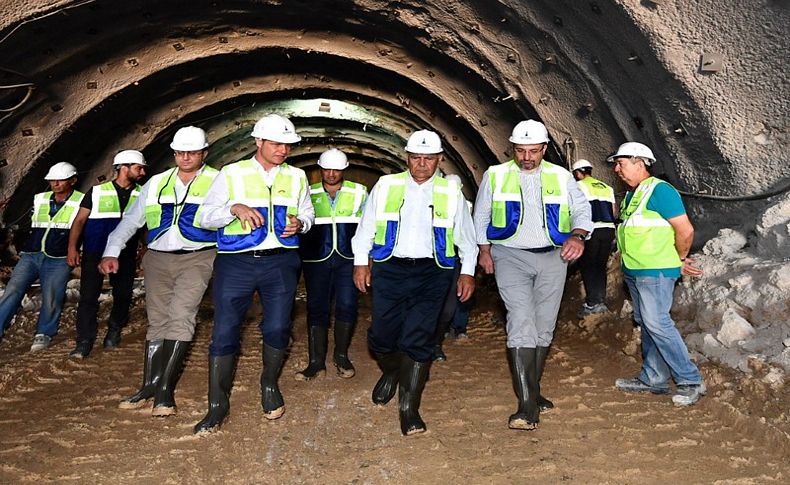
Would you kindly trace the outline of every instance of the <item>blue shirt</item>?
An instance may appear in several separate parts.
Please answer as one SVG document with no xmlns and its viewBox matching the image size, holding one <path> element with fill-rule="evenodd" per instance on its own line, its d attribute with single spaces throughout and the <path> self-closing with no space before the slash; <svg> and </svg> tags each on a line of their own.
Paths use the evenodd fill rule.
<svg viewBox="0 0 790 485">
<path fill-rule="evenodd" d="M 664 219 L 668 219 L 682 215 L 686 213 L 685 208 L 679 193 L 669 183 L 659 183 L 653 191 L 647 203 L 647 209 L 654 211 L 660 214 Z M 660 276 L 679 278 L 681 274 L 680 268 L 652 269 L 643 269 L 639 270 L 629 269 L 622 265 L 622 269 L 625 274 L 632 277 L 649 276 Z M 627 192 L 625 202 L 626 206 L 630 201 L 633 192 Z"/>
</svg>

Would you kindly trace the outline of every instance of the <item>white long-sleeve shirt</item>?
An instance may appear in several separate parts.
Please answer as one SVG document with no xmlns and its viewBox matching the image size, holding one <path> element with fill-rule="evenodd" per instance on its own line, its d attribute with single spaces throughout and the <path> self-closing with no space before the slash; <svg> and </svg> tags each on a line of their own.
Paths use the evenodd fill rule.
<svg viewBox="0 0 790 485">
<path fill-rule="evenodd" d="M 208 229 L 218 229 L 226 226 L 237 218 L 230 212 L 232 206 L 226 181 L 225 170 L 224 167 L 214 180 L 207 193 L 197 220 L 201 226 Z M 314 209 L 309 194 L 309 187 L 305 180 L 305 185 L 298 198 L 298 213 L 297 217 L 302 223 L 301 233 L 307 232 L 312 226 L 314 219 Z M 275 166 L 268 172 L 256 161 L 255 165 L 259 173 L 269 188 L 273 185 L 275 177 L 280 170 L 280 166 Z M 273 231 L 269 231 L 263 242 L 249 250 L 261 250 L 282 247 Z M 266 220 L 265 225 L 270 223 Z"/>
<path fill-rule="evenodd" d="M 553 245 L 549 239 L 544 226 L 544 211 L 542 203 L 540 169 L 532 173 L 519 172 L 522 197 L 522 223 L 512 239 L 498 244 L 509 247 L 521 249 L 529 249 L 547 247 Z M 491 219 L 492 195 L 489 179 L 489 174 L 487 170 L 483 175 L 475 203 L 474 218 L 474 223 L 478 245 L 490 245 L 486 235 Z M 574 179 L 570 176 L 567 186 L 569 197 L 572 229 L 581 229 L 591 233 L 594 227 L 591 217 L 591 207 L 585 196 Z"/>
<path fill-rule="evenodd" d="M 434 258 L 432 215 L 432 198 L 434 177 L 421 184 L 417 184 L 411 177 L 407 178 L 403 205 L 400 210 L 400 221 L 399 234 L 393 252 L 393 257 L 406 258 Z M 465 199 L 459 190 L 453 233 L 454 243 L 458 248 L 462 274 L 474 275 L 479 250 L 475 238 L 473 222 Z M 354 265 L 366 267 L 376 231 L 376 203 L 379 186 L 378 183 L 372 190 L 366 202 L 361 220 L 351 243 L 354 254 Z"/>
</svg>

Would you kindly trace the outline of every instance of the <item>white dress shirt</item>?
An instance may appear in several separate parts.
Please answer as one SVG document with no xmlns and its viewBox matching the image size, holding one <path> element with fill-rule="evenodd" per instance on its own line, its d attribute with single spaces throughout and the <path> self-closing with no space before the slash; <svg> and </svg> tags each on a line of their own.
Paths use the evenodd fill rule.
<svg viewBox="0 0 790 485">
<path fill-rule="evenodd" d="M 400 211 L 399 233 L 393 252 L 393 257 L 406 258 L 434 258 L 434 251 L 432 219 L 433 215 L 432 199 L 434 175 L 431 179 L 419 185 L 409 176 L 407 180 L 404 201 Z M 461 274 L 474 275 L 479 250 L 475 241 L 474 228 L 466 201 L 459 190 L 453 233 L 454 243 L 457 247 L 461 263 Z M 360 223 L 352 240 L 352 247 L 354 254 L 354 265 L 366 267 L 376 231 L 376 202 L 379 185 L 377 184 L 372 190 L 366 202 Z"/>
<path fill-rule="evenodd" d="M 215 179 L 209 189 L 202 205 L 198 221 L 201 226 L 208 229 L 218 229 L 224 227 L 233 222 L 236 218 L 230 211 L 233 204 L 230 199 L 226 181 L 225 168 L 223 168 Z M 305 178 L 303 189 L 298 196 L 298 213 L 297 217 L 302 223 L 301 233 L 307 232 L 312 226 L 314 219 L 314 209 L 309 194 L 309 186 Z M 274 166 L 270 171 L 266 171 L 260 163 L 253 159 L 259 174 L 270 190 L 274 182 L 275 177 L 280 170 L 280 166 Z M 273 231 L 268 231 L 267 235 L 263 242 L 256 246 L 247 249 L 251 251 L 282 247 Z M 268 225 L 270 221 L 263 222 Z"/>
<path fill-rule="evenodd" d="M 128 240 L 133 236 L 136 231 L 146 223 L 145 212 L 145 204 L 150 190 L 157 190 L 151 187 L 151 179 L 142 186 L 138 199 L 127 209 L 117 227 L 110 234 L 102 257 L 118 257 L 120 253 L 125 247 Z M 204 245 L 195 245 L 183 239 L 178 230 L 171 230 L 171 228 L 164 229 L 164 233 L 153 242 L 149 244 L 148 248 L 158 251 L 169 252 L 180 250 L 193 250 L 200 249 Z M 184 184 L 175 171 L 175 200 L 180 201 L 185 200 L 188 184 Z M 175 204 L 174 209 L 174 220 L 183 208 L 183 204 Z M 203 168 L 194 176 L 199 176 Z"/>
</svg>

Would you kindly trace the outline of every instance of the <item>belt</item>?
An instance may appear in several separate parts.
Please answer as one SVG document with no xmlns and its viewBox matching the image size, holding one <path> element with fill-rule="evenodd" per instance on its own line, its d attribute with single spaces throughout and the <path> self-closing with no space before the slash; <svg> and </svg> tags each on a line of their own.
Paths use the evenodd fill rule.
<svg viewBox="0 0 790 485">
<path fill-rule="evenodd" d="M 548 247 L 532 248 L 520 248 L 521 250 L 526 251 L 532 253 L 547 253 L 552 251 L 556 249 L 556 247 L 552 246 L 546 246 Z"/>
<path fill-rule="evenodd" d="M 182 255 L 187 254 L 191 254 L 200 252 L 208 250 L 216 249 L 216 246 L 208 246 L 197 249 L 191 250 L 187 250 L 183 249 L 171 251 L 165 251 L 153 249 L 148 249 L 151 251 L 167 254 Z"/>
<path fill-rule="evenodd" d="M 407 266 L 414 266 L 430 262 L 431 263 L 435 262 L 433 258 L 406 258 L 392 257 L 387 261 L 397 264 Z"/>
<path fill-rule="evenodd" d="M 255 250 L 240 252 L 235 254 L 248 255 L 257 258 L 274 255 L 283 254 L 295 250 L 290 248 L 279 247 L 275 248 L 260 250 Z"/>
</svg>

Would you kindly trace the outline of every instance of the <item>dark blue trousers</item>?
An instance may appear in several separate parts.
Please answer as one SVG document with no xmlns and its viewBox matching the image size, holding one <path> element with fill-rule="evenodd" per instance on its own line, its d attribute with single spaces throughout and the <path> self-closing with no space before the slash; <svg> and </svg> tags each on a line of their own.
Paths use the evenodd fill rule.
<svg viewBox="0 0 790 485">
<path fill-rule="evenodd" d="M 405 353 L 416 362 L 427 362 L 431 360 L 435 341 L 434 337 L 440 313 L 454 274 L 454 270 L 439 268 L 431 257 L 417 260 L 392 258 L 386 261 L 374 263 L 372 270 L 372 283 L 373 311 L 372 324 L 368 333 L 368 343 L 372 352 L 385 354 L 399 351 Z"/>
<path fill-rule="evenodd" d="M 215 311 L 212 338 L 209 348 L 209 356 L 220 356 L 234 354 L 239 351 L 241 326 L 245 315 L 252 301 L 253 294 L 257 291 L 263 307 L 263 318 L 259 326 L 265 343 L 277 349 L 284 349 L 288 346 L 292 325 L 291 314 L 296 290 L 300 259 L 296 250 L 289 250 L 284 253 L 259 257 L 248 254 L 217 254 L 214 264 L 213 296 Z"/>
<path fill-rule="evenodd" d="M 327 260 L 319 262 L 305 262 L 302 267 L 307 295 L 307 318 L 308 326 L 316 326 L 329 327 L 331 306 L 334 299 L 335 321 L 356 324 L 358 314 L 358 292 L 353 282 L 353 260 L 344 258 L 335 252 Z"/>
</svg>

